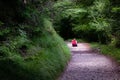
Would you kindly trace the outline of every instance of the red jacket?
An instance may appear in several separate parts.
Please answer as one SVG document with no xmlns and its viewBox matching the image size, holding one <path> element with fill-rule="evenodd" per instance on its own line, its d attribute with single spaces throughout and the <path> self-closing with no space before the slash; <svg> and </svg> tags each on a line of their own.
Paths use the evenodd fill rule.
<svg viewBox="0 0 120 80">
<path fill-rule="evenodd" d="M 77 42 L 74 38 L 72 41 L 72 44 L 77 44 Z"/>
</svg>

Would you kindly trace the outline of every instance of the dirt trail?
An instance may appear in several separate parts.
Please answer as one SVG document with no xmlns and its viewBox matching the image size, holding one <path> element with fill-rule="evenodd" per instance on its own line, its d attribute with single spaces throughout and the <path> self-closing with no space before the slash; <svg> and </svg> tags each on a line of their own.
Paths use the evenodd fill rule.
<svg viewBox="0 0 120 80">
<path fill-rule="evenodd" d="M 91 49 L 89 45 L 90 44 L 84 43 L 80 43 L 79 42 L 78 47 L 73 47 L 72 48 L 71 43 L 67 43 L 71 51 L 72 56 L 71 60 L 62 76 L 57 80 L 120 80 L 120 74 L 117 69 L 117 65 L 109 58 L 105 56 L 91 51 Z"/>
</svg>

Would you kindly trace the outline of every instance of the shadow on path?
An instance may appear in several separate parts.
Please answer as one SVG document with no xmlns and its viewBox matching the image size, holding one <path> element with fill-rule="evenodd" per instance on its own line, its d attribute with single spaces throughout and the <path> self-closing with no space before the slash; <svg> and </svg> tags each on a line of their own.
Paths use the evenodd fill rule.
<svg viewBox="0 0 120 80">
<path fill-rule="evenodd" d="M 71 51 L 72 56 L 71 60 L 62 76 L 57 80 L 120 80 L 120 74 L 117 70 L 117 65 L 109 58 L 103 55 L 93 52 L 88 43 L 78 43 L 78 47 L 72 47 L 71 43 L 67 43 L 67 44 Z"/>
</svg>

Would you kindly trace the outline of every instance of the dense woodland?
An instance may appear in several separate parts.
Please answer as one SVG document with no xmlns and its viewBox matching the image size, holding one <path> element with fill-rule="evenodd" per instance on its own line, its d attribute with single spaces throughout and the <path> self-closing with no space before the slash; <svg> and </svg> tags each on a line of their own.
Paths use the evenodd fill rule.
<svg viewBox="0 0 120 80">
<path fill-rule="evenodd" d="M 0 0 L 0 80 L 55 80 L 60 74 L 63 70 L 65 66 L 70 58 L 70 53 L 63 39 L 65 40 L 73 38 L 82 39 L 88 42 L 97 42 L 102 44 L 109 45 L 115 47 L 120 48 L 120 0 L 11 0 L 13 1 L 7 0 Z"/>
<path fill-rule="evenodd" d="M 120 38 L 119 37 L 119 26 L 120 4 L 119 6 L 120 1 L 118 0 L 113 1 L 111 0 L 88 0 L 90 1 L 84 0 L 72 0 L 74 1 L 70 3 L 69 1 L 67 4 L 67 2 L 63 4 L 61 2 L 61 5 L 65 5 L 56 9 L 59 11 L 60 11 L 60 13 L 59 15 L 61 19 L 54 23 L 58 26 L 55 28 L 64 39 L 75 38 L 81 38 L 87 41 L 93 42 L 97 42 L 105 44 L 111 44 L 111 43 L 115 46 L 119 47 L 120 46 L 119 43 Z M 57 19 L 59 19 L 58 17 Z"/>
</svg>

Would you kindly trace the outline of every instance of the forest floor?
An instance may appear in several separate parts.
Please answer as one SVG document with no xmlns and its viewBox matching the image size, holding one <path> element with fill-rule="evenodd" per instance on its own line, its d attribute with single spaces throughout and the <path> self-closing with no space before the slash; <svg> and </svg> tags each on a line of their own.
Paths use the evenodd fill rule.
<svg viewBox="0 0 120 80">
<path fill-rule="evenodd" d="M 70 62 L 69 61 L 68 65 L 63 73 L 58 80 L 120 80 L 120 69 L 119 71 L 118 66 L 116 62 L 110 58 L 101 54 L 97 52 L 93 51 L 88 43 L 78 43 L 78 46 L 76 47 L 72 47 L 71 43 L 68 42 L 67 44 L 69 47 L 71 51 L 72 56 Z"/>
</svg>

